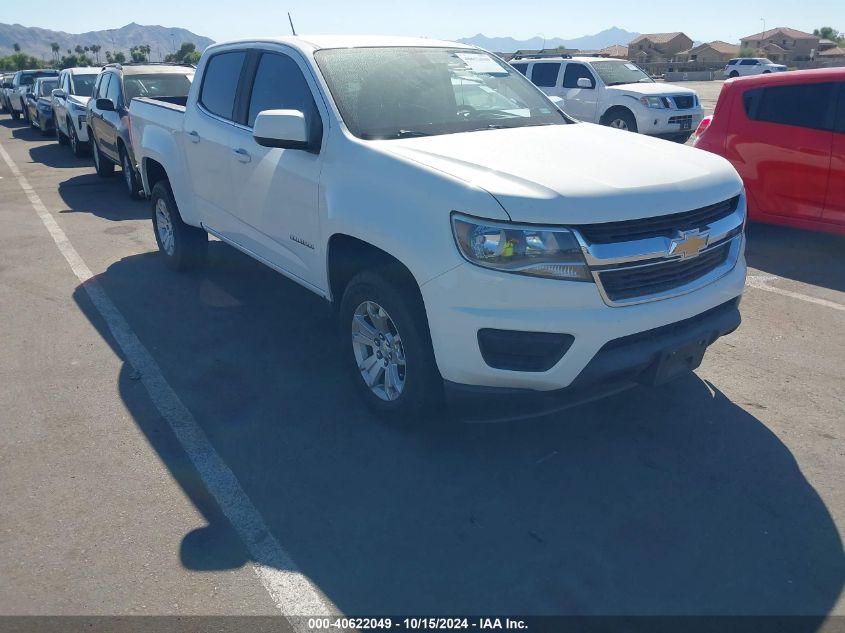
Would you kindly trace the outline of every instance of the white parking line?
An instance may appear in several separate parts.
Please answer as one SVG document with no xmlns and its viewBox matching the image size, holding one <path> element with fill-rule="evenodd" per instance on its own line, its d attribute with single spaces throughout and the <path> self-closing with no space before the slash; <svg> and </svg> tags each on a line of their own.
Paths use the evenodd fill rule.
<svg viewBox="0 0 845 633">
<path fill-rule="evenodd" d="M 318 588 L 300 572 L 291 558 L 273 535 L 260 514 L 239 484 L 236 477 L 215 450 L 203 430 L 164 377 L 158 365 L 97 281 L 93 274 L 3 146 L 0 143 L 0 154 L 18 182 L 57 246 L 105 322 L 127 361 L 141 376 L 141 380 L 157 410 L 168 423 L 208 489 L 247 547 L 254 561 L 254 571 L 282 614 L 290 616 L 316 616 L 338 614 L 338 610 Z M 295 630 L 308 630 L 303 619 L 289 621 Z"/>
<path fill-rule="evenodd" d="M 831 308 L 845 312 L 845 305 L 824 299 L 818 298 L 769 285 L 768 282 L 777 280 L 780 277 L 769 275 L 749 275 L 746 281 L 746 285 L 761 290 L 778 294 L 811 303 Z"/>
</svg>

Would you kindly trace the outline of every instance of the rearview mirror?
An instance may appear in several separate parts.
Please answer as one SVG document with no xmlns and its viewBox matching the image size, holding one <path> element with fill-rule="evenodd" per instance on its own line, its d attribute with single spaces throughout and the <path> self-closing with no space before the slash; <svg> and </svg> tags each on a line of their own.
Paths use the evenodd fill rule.
<svg viewBox="0 0 845 633">
<path fill-rule="evenodd" d="M 253 137 L 258 144 L 263 146 L 290 149 L 311 149 L 308 140 L 308 132 L 304 113 L 296 110 L 267 110 L 259 113 L 256 118 L 253 128 Z"/>
<path fill-rule="evenodd" d="M 593 89 L 593 85 L 592 81 L 588 78 L 584 77 L 577 78 L 577 88 Z"/>
<path fill-rule="evenodd" d="M 96 103 L 96 108 L 100 110 L 107 111 L 115 111 L 115 106 L 111 99 L 105 98 L 97 98 Z"/>
<path fill-rule="evenodd" d="M 65 98 L 66 96 L 65 92 L 61 89 L 54 89 L 51 93 L 53 97 L 60 98 Z"/>
</svg>

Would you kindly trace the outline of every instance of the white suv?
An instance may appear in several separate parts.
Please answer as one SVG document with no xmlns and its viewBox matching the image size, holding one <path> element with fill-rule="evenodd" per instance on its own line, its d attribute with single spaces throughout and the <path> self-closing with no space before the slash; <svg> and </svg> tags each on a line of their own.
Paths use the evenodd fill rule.
<svg viewBox="0 0 845 633">
<path fill-rule="evenodd" d="M 58 88 L 53 91 L 53 109 L 56 133 L 57 138 L 60 144 L 65 145 L 69 143 L 75 156 L 80 157 L 88 150 L 88 139 L 86 119 L 86 106 L 91 97 L 94 84 L 99 74 L 99 68 L 85 67 L 78 67 L 62 70 L 59 76 Z"/>
<path fill-rule="evenodd" d="M 633 63 L 616 59 L 581 57 L 565 58 L 513 59 L 511 65 L 526 76 L 547 95 L 563 98 L 562 109 L 572 117 L 585 122 L 599 123 L 620 129 L 686 142 L 703 117 L 703 109 L 695 91 L 669 84 L 655 82 L 649 75 Z"/>
<path fill-rule="evenodd" d="M 725 78 L 732 78 L 740 76 L 744 76 L 787 71 L 786 65 L 777 64 L 766 58 L 736 58 L 730 60 L 723 70 Z"/>
</svg>

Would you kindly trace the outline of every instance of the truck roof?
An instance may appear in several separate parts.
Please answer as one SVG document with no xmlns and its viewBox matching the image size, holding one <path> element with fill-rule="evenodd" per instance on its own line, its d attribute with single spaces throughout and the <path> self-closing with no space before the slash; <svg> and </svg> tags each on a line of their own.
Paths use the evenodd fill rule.
<svg viewBox="0 0 845 633">
<path fill-rule="evenodd" d="M 333 48 L 384 47 L 438 47 L 476 49 L 471 45 L 449 41 L 417 37 L 366 35 L 310 35 L 247 38 L 222 42 L 211 46 L 211 48 L 241 43 L 253 43 L 260 42 L 284 44 L 303 51 L 312 51 Z"/>
</svg>

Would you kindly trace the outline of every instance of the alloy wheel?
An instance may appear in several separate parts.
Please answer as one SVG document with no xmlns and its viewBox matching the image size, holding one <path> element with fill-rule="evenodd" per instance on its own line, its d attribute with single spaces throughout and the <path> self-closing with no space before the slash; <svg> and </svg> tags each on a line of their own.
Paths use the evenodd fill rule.
<svg viewBox="0 0 845 633">
<path fill-rule="evenodd" d="M 618 129 L 628 131 L 629 129 L 626 121 L 620 118 L 618 118 L 611 121 L 609 126 Z"/>
<path fill-rule="evenodd" d="M 160 197 L 156 202 L 155 208 L 157 233 L 163 250 L 169 256 L 173 256 L 175 251 L 175 238 L 169 209 L 165 200 Z"/>
<path fill-rule="evenodd" d="M 406 366 L 405 355 L 401 337 L 392 318 L 382 306 L 372 301 L 364 301 L 355 309 L 351 326 L 351 333 L 354 356 L 362 378 L 371 391 L 380 399 L 386 401 L 393 401 L 399 398 L 404 390 L 406 378 Z"/>
</svg>

